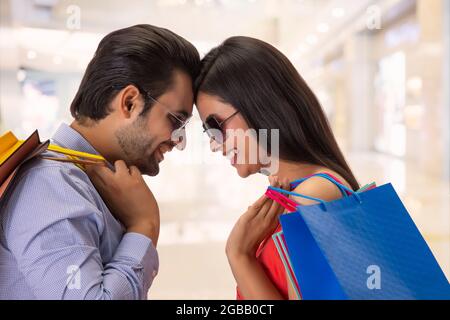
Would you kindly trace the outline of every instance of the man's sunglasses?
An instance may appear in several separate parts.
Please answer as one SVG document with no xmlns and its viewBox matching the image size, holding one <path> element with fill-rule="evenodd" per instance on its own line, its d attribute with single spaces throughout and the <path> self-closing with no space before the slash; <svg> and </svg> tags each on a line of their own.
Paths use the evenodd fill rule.
<svg viewBox="0 0 450 320">
<path fill-rule="evenodd" d="M 186 143 L 186 138 L 185 127 L 189 122 L 192 116 L 182 119 L 177 115 L 171 111 L 169 107 L 156 99 L 148 92 L 142 89 L 138 84 L 132 83 L 139 91 L 143 95 L 145 100 L 149 99 L 155 103 L 157 103 L 165 108 L 169 115 L 169 119 L 171 123 L 173 132 L 171 137 L 172 141 L 175 145 L 176 148 L 180 150 L 184 150 Z M 113 86 L 114 89 L 120 90 L 119 86 Z"/>
<path fill-rule="evenodd" d="M 213 115 L 208 116 L 203 124 L 204 133 L 205 131 L 209 137 L 217 143 L 219 144 L 223 144 L 225 140 L 224 135 L 225 133 L 223 129 L 223 125 L 233 117 L 239 113 L 239 111 L 237 111 L 225 119 L 221 121 L 220 121 Z"/>
</svg>

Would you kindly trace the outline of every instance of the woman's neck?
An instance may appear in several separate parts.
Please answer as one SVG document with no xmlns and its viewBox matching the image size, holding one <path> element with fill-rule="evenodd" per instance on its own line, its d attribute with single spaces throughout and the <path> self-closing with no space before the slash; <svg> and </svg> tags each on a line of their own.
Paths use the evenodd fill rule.
<svg viewBox="0 0 450 320">
<path fill-rule="evenodd" d="M 285 180 L 291 181 L 305 177 L 316 173 L 326 168 L 320 166 L 312 164 L 301 163 L 297 162 L 283 160 L 279 160 L 279 168 L 276 174 L 280 179 Z"/>
</svg>

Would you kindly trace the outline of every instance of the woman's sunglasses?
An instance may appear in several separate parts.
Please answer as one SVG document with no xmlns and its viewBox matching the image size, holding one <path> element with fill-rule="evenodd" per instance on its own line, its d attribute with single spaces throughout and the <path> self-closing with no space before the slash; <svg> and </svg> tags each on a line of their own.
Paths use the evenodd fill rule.
<svg viewBox="0 0 450 320">
<path fill-rule="evenodd" d="M 224 134 L 223 125 L 233 117 L 240 112 L 238 110 L 231 115 L 225 119 L 221 121 L 220 121 L 213 115 L 208 116 L 203 124 L 204 133 L 205 131 L 209 137 L 217 143 L 219 144 L 223 144 L 225 140 L 224 139 Z"/>
</svg>

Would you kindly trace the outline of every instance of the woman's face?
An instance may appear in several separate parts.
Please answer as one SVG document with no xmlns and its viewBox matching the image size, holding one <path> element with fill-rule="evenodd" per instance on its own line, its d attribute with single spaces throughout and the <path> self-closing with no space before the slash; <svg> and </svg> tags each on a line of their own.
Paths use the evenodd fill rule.
<svg viewBox="0 0 450 320">
<path fill-rule="evenodd" d="M 223 144 L 218 143 L 212 139 L 210 141 L 212 151 L 217 151 L 221 150 L 223 155 L 230 159 L 231 166 L 235 167 L 239 175 L 244 178 L 259 171 L 262 167 L 259 162 L 258 157 L 258 146 L 257 141 L 254 137 L 249 135 L 249 126 L 240 113 L 235 114 L 237 110 L 231 105 L 223 102 L 219 97 L 200 92 L 198 96 L 196 105 L 198 109 L 202 122 L 205 122 L 207 118 L 213 116 L 219 123 L 229 118 L 222 126 Z"/>
</svg>

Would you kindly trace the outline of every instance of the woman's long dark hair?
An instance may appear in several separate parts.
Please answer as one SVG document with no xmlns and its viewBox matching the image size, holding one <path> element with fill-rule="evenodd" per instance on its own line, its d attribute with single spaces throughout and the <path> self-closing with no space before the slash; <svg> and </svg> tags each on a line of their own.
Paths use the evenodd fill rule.
<svg viewBox="0 0 450 320">
<path fill-rule="evenodd" d="M 220 45 L 209 52 L 202 61 L 202 70 L 195 82 L 196 97 L 201 92 L 216 96 L 235 107 L 245 119 L 250 127 L 256 130 L 263 129 L 279 129 L 279 153 L 281 159 L 324 166 L 340 174 L 351 186 L 355 191 L 360 187 L 347 163 L 336 141 L 326 117 L 317 98 L 289 60 L 277 49 L 269 44 L 257 39 L 239 36 L 229 38 Z"/>
</svg>

